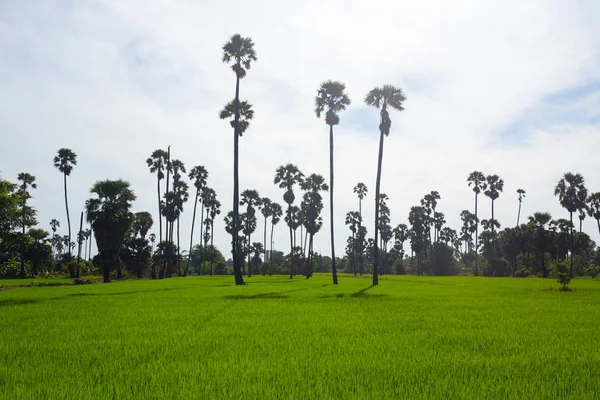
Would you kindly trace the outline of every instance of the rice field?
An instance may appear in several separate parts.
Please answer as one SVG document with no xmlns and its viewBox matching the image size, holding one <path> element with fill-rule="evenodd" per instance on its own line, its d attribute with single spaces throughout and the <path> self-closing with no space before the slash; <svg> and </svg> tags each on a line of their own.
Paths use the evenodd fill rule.
<svg viewBox="0 0 600 400">
<path fill-rule="evenodd" d="M 15 399 L 373 399 L 421 398 L 426 399 L 555 399 L 599 399 L 600 363 L 600 281 L 578 278 L 571 283 L 571 292 L 559 292 L 555 279 L 517 278 L 383 276 L 378 287 L 370 287 L 370 280 L 342 276 L 338 286 L 332 285 L 330 276 L 315 276 L 311 279 L 256 276 L 246 280 L 248 285 L 236 288 L 230 277 L 196 277 L 116 282 L 105 284 L 24 287 L 0 291 L 0 398 Z M 0 286 L 10 286 L 7 281 L 0 281 Z"/>
</svg>

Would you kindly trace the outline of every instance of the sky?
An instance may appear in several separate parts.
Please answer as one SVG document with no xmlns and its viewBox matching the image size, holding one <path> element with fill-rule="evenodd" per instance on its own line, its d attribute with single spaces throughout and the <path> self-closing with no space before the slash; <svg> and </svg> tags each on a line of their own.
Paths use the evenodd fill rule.
<svg viewBox="0 0 600 400">
<path fill-rule="evenodd" d="M 122 178 L 130 182 L 137 197 L 132 211 L 149 211 L 157 219 L 156 176 L 150 173 L 145 161 L 153 150 L 171 145 L 172 157 L 182 160 L 188 168 L 201 164 L 210 172 L 208 181 L 222 203 L 222 217 L 232 208 L 233 134 L 229 123 L 218 118 L 219 110 L 235 96 L 235 75 L 221 60 L 222 46 L 234 32 L 254 39 L 258 59 L 241 84 L 241 99 L 252 103 L 256 116 L 240 141 L 240 190 L 253 189 L 283 205 L 283 191 L 272 184 L 276 168 L 291 161 L 306 174 L 329 175 L 329 135 L 324 120 L 315 118 L 314 99 L 320 83 L 329 79 L 344 81 L 352 102 L 335 129 L 335 206 L 336 255 L 342 256 L 350 231 L 344 224 L 345 214 L 359 207 L 352 190 L 357 182 L 364 182 L 370 190 L 362 208 L 369 236 L 373 235 L 374 195 L 379 139 L 377 110 L 364 104 L 363 98 L 372 87 L 390 84 L 401 87 L 406 94 L 405 111 L 391 113 L 391 134 L 385 139 L 381 191 L 389 196 L 392 226 L 407 222 L 409 209 L 433 189 L 441 193 L 438 210 L 444 213 L 449 227 L 460 230 L 460 210 L 474 210 L 474 194 L 465 181 L 472 170 L 499 175 L 506 185 L 495 205 L 496 218 L 504 227 L 515 226 L 518 206 L 516 189 L 527 190 L 522 210 L 523 219 L 537 211 L 550 212 L 554 218 L 569 217 L 552 192 L 564 172 L 582 173 L 591 192 L 600 191 L 600 29 L 600 2 L 568 0 L 439 1 L 345 0 L 289 2 L 261 0 L 231 1 L 6 0 L 0 3 L 0 177 L 14 181 L 19 172 L 29 172 L 38 179 L 31 204 L 37 208 L 40 226 L 50 231 L 49 220 L 59 219 L 63 235 L 66 231 L 62 174 L 51 164 L 58 148 L 67 147 L 78 153 L 78 164 L 67 181 L 73 232 L 92 185 L 97 180 Z M 329 210 L 326 203 L 323 228 L 315 238 L 315 250 L 330 255 Z M 215 224 L 215 244 L 229 257 L 230 240 L 221 218 Z M 189 201 L 181 218 L 182 248 L 188 248 L 193 204 Z M 275 227 L 275 249 L 290 251 L 284 221 Z M 490 218 L 491 201 L 481 197 L 479 219 Z M 594 219 L 586 218 L 583 229 L 600 242 Z M 262 219 L 251 241 L 262 241 Z"/>
</svg>

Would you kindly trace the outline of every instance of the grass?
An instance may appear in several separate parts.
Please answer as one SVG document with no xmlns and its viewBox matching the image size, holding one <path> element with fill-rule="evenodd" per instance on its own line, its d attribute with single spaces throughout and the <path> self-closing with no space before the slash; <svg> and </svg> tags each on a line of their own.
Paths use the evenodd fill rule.
<svg viewBox="0 0 600 400">
<path fill-rule="evenodd" d="M 326 275 L 310 279 L 277 277 L 252 277 L 244 287 L 235 287 L 232 277 L 192 277 L 153 281 L 136 281 L 5 290 L 0 292 L 0 398 L 89 399 L 127 398 L 272 399 L 361 399 L 435 398 L 452 399 L 560 398 L 597 399 L 600 376 L 600 352 L 598 345 L 600 281 L 574 279 L 571 292 L 560 292 L 555 280 L 465 277 L 385 277 L 376 288 L 366 279 L 343 277 L 336 288 Z"/>
</svg>

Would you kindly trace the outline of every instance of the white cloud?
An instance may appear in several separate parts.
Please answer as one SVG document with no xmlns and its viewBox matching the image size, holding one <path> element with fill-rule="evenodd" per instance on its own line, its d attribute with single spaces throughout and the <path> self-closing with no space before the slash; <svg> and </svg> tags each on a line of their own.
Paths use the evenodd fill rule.
<svg viewBox="0 0 600 400">
<path fill-rule="evenodd" d="M 565 215 L 551 192 L 563 172 L 582 172 L 591 190 L 598 191 L 599 174 L 594 160 L 600 149 L 599 128 L 585 120 L 523 127 L 514 122 L 553 107 L 543 100 L 552 94 L 597 82 L 600 33 L 596 25 L 598 5 L 586 2 L 508 1 L 351 2 L 337 1 L 325 2 L 309 1 L 293 6 L 283 2 L 180 2 L 102 1 L 67 5 L 61 2 L 7 3 L 0 5 L 0 127 L 3 138 L 2 176 L 13 180 L 19 171 L 30 171 L 40 182 L 34 201 L 44 228 L 52 217 L 64 220 L 61 176 L 50 164 L 58 147 L 70 147 L 79 154 L 79 164 L 69 181 L 72 214 L 81 210 L 92 182 L 99 179 L 120 177 L 131 181 L 138 198 L 134 209 L 156 211 L 155 179 L 148 171 L 144 161 L 154 149 L 172 145 L 173 154 L 189 167 L 202 163 L 210 172 L 209 182 L 217 191 L 225 214 L 231 207 L 232 133 L 228 123 L 218 119 L 218 110 L 234 96 L 234 75 L 221 61 L 221 46 L 233 32 L 253 37 L 259 58 L 242 84 L 241 97 L 252 101 L 257 116 L 241 141 L 241 189 L 252 188 L 282 203 L 282 192 L 271 183 L 276 166 L 292 161 L 306 173 L 319 172 L 328 178 L 328 134 L 326 125 L 314 117 L 313 100 L 319 82 L 329 78 L 344 80 L 354 104 L 343 114 L 335 135 L 336 254 L 343 254 L 348 229 L 343 225 L 345 213 L 358 207 L 351 188 L 361 180 L 372 190 L 363 208 L 370 234 L 378 144 L 377 113 L 362 106 L 362 97 L 373 86 L 389 83 L 401 86 L 408 96 L 404 113 L 392 113 L 393 129 L 385 144 L 382 191 L 389 195 L 393 224 L 405 222 L 410 207 L 431 190 L 438 190 L 442 197 L 439 207 L 452 227 L 459 229 L 459 211 L 473 206 L 473 197 L 465 179 L 475 169 L 500 175 L 505 181 L 505 192 L 495 205 L 500 222 L 506 227 L 515 223 L 517 205 L 516 188 L 528 190 L 522 213 L 549 211 L 556 217 Z M 329 210 L 326 206 L 324 228 L 316 238 L 315 249 L 328 253 Z M 598 100 L 594 93 L 585 100 L 574 98 L 568 105 L 585 114 Z M 216 227 L 216 244 L 228 255 L 229 240 L 220 223 Z M 287 249 L 286 232 L 282 222 L 276 229 L 276 248 Z M 188 237 L 192 206 L 188 203 L 182 222 L 182 237 Z M 584 227 L 597 239 L 594 223 L 587 219 Z M 488 217 L 488 199 L 482 199 L 482 218 Z M 261 237 L 261 221 L 255 237 Z"/>
</svg>

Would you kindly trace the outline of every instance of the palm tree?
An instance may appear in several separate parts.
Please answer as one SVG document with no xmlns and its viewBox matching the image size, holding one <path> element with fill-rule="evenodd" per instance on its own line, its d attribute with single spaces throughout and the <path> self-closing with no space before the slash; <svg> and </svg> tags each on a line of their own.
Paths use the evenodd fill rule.
<svg viewBox="0 0 600 400">
<path fill-rule="evenodd" d="M 246 101 L 240 101 L 239 104 L 238 128 L 237 131 L 240 137 L 246 132 L 250 125 L 250 121 L 254 118 L 254 111 L 251 104 Z M 226 119 L 235 118 L 235 99 L 225 105 L 225 107 L 221 110 L 219 115 L 221 119 Z M 235 128 L 235 119 L 230 120 L 230 125 Z"/>
<path fill-rule="evenodd" d="M 380 122 L 379 127 L 380 135 L 378 161 L 376 184 L 375 203 L 375 223 L 374 246 L 373 285 L 378 285 L 378 272 L 377 268 L 378 252 L 377 244 L 378 240 L 379 214 L 379 200 L 381 176 L 381 172 L 383 157 L 383 152 L 384 136 L 389 136 L 391 125 L 391 120 L 389 116 L 388 107 L 400 111 L 404 109 L 402 105 L 406 98 L 404 94 L 400 88 L 389 85 L 385 85 L 382 87 L 375 87 L 366 95 L 365 100 L 366 104 L 380 109 Z"/>
<path fill-rule="evenodd" d="M 499 193 L 503 191 L 504 180 L 500 179 L 498 175 L 488 175 L 486 179 L 487 183 L 487 190 L 483 193 L 491 199 L 491 216 L 493 221 L 495 221 L 494 214 L 494 201 L 499 197 Z M 495 224 L 492 224 L 492 235 L 494 232 L 494 228 Z"/>
<path fill-rule="evenodd" d="M 271 216 L 271 212 L 272 203 L 270 199 L 266 197 L 261 199 L 260 210 L 264 218 L 264 227 L 263 250 L 264 252 L 263 257 L 265 264 L 267 260 L 266 253 L 267 255 L 267 246 L 266 242 L 267 232 L 267 218 Z"/>
<path fill-rule="evenodd" d="M 279 222 L 281 218 L 283 213 L 281 205 L 275 202 L 272 202 L 271 207 L 271 225 L 270 244 L 270 248 L 271 250 L 269 259 L 270 258 L 271 258 L 273 250 L 273 236 L 274 226 Z"/>
<path fill-rule="evenodd" d="M 322 191 L 327 191 L 328 187 L 323 176 L 316 174 L 312 174 L 302 183 L 301 188 L 307 192 L 303 195 L 302 210 L 304 211 L 306 228 L 308 235 L 309 233 L 308 256 L 308 260 L 306 273 L 306 277 L 309 278 L 312 274 L 312 259 L 311 255 L 314 254 L 313 245 L 313 240 L 314 236 L 320 229 L 322 225 L 322 219 L 320 215 L 323 208 L 322 197 L 320 193 Z M 337 284 L 337 278 L 333 283 Z"/>
<path fill-rule="evenodd" d="M 103 272 L 104 282 L 109 282 L 111 269 L 118 266 L 119 254 L 125 237 L 131 226 L 133 215 L 130 211 L 132 202 L 136 197 L 128 182 L 121 180 L 114 181 L 106 180 L 95 182 L 90 192 L 97 197 L 86 200 L 86 208 L 87 220 L 92 226 L 96 240 Z"/>
<path fill-rule="evenodd" d="M 37 185 L 35 182 L 35 176 L 31 175 L 28 173 L 19 173 L 17 179 L 21 182 L 20 186 L 22 215 L 22 225 L 21 248 L 21 252 L 20 259 L 21 263 L 20 272 L 20 278 L 23 279 L 25 278 L 25 273 L 24 262 L 25 254 L 24 256 L 25 248 L 25 230 L 27 223 L 26 219 L 27 211 L 27 207 L 26 202 L 31 196 L 28 190 L 30 188 L 37 189 Z"/>
<path fill-rule="evenodd" d="M 571 225 L 570 230 L 570 276 L 573 277 L 573 213 L 577 211 L 583 207 L 587 198 L 587 190 L 584 185 L 584 179 L 582 175 L 568 172 L 559 181 L 555 188 L 554 195 L 559 197 L 560 204 L 569 212 Z"/>
<path fill-rule="evenodd" d="M 141 239 L 145 240 L 147 233 L 153 225 L 153 219 L 151 214 L 146 211 L 141 211 L 143 212 L 138 212 L 134 214 L 133 227 L 134 235 L 140 234 Z"/>
<path fill-rule="evenodd" d="M 168 155 L 166 151 L 160 149 L 156 149 L 146 161 L 151 173 L 157 173 L 157 184 L 158 206 L 159 212 L 158 216 L 159 224 L 159 243 L 163 242 L 162 241 L 162 218 L 161 197 L 160 182 L 164 177 L 164 170 L 166 166 L 168 158 Z"/>
<path fill-rule="evenodd" d="M 256 219 L 255 215 L 256 213 L 255 206 L 261 207 L 261 199 L 258 192 L 255 190 L 246 190 L 242 192 L 240 204 L 241 206 L 246 205 L 246 214 L 245 233 L 247 237 L 247 242 L 249 246 L 251 242 L 251 235 L 256 228 Z M 250 278 L 251 274 L 250 263 L 251 259 L 249 253 L 248 258 L 248 275 Z"/>
<path fill-rule="evenodd" d="M 221 203 L 217 199 L 215 194 L 209 199 L 208 208 L 208 217 L 210 221 L 210 236 L 211 246 L 210 244 L 211 252 L 211 256 L 210 275 L 213 276 L 214 252 L 214 222 L 217 215 L 220 215 L 221 211 L 220 212 Z"/>
<path fill-rule="evenodd" d="M 50 222 L 51 229 L 53 233 L 53 236 L 56 235 L 57 228 L 60 227 L 60 224 L 58 220 L 54 219 L 53 218 Z M 54 247 L 54 243 L 52 240 L 52 246 L 53 258 L 55 249 L 54 251 L 55 245 Z"/>
<path fill-rule="evenodd" d="M 67 192 L 67 176 L 69 176 L 72 171 L 73 167 L 77 165 L 77 155 L 71 150 L 66 148 L 62 148 L 58 150 L 57 156 L 54 157 L 54 167 L 58 169 L 63 175 L 64 181 L 64 186 L 65 202 L 67 218 L 69 243 L 71 241 L 71 228 Z M 69 245 L 69 256 L 71 256 L 71 251 Z"/>
<path fill-rule="evenodd" d="M 193 184 L 196 189 L 194 204 L 192 223 L 191 231 L 190 236 L 190 244 L 188 254 L 191 255 L 193 242 L 193 237 L 197 205 L 199 201 L 200 194 L 206 186 L 206 182 L 208 177 L 208 173 L 204 166 L 196 166 L 191 169 L 189 173 L 189 177 Z M 186 267 L 183 275 L 186 276 L 188 272 L 191 258 L 190 256 L 187 261 Z M 201 229 L 201 237 L 202 235 L 202 227 Z M 201 206 L 201 207 L 203 211 L 203 206 Z"/>
<path fill-rule="evenodd" d="M 155 233 L 151 233 L 149 236 L 149 239 L 151 243 L 152 248 L 151 249 L 152 253 L 154 253 L 154 244 L 156 240 L 156 235 Z"/>
<path fill-rule="evenodd" d="M 239 148 L 238 135 L 241 136 L 240 125 L 240 102 L 239 98 L 240 84 L 240 80 L 246 76 L 247 70 L 249 70 L 252 62 L 257 61 L 256 53 L 254 49 L 254 44 L 251 38 L 245 38 L 238 34 L 234 34 L 226 44 L 222 46 L 223 54 L 222 61 L 226 63 L 231 63 L 231 67 L 236 76 L 236 84 L 234 106 L 234 119 L 233 123 L 234 133 L 234 166 L 233 221 L 235 235 L 239 230 L 237 225 L 239 222 L 239 176 L 238 168 Z M 236 285 L 240 285 L 244 284 L 240 268 L 240 264 L 238 259 L 237 242 L 237 238 L 234 237 L 232 241 L 233 249 L 233 265 Z"/>
<path fill-rule="evenodd" d="M 356 240 L 356 235 L 358 231 L 362 221 L 359 212 L 351 211 L 346 214 L 345 224 L 349 226 L 350 231 L 352 232 L 351 241 L 352 244 L 351 249 L 351 255 L 355 261 L 356 259 L 357 253 L 355 244 Z M 355 277 L 357 274 L 356 268 L 355 268 L 353 263 L 353 273 Z"/>
<path fill-rule="evenodd" d="M 286 221 L 291 218 L 292 208 L 292 204 L 294 203 L 295 197 L 293 190 L 293 186 L 297 184 L 301 185 L 304 180 L 304 175 L 295 164 L 288 164 L 277 168 L 274 180 L 274 184 L 278 185 L 281 188 L 286 190 L 283 196 L 284 201 L 288 204 Z M 294 256 L 294 249 L 293 230 L 292 225 L 288 224 L 290 234 L 291 258 L 292 266 L 290 272 L 290 279 L 293 278 Z"/>
<path fill-rule="evenodd" d="M 364 183 L 360 182 L 354 187 L 353 192 L 358 195 L 359 203 L 359 214 L 362 220 L 362 201 L 368 192 L 368 188 L 367 187 Z"/>
<path fill-rule="evenodd" d="M 329 80 L 322 83 L 319 88 L 315 100 L 315 112 L 318 119 L 325 112 L 325 121 L 329 128 L 330 175 L 329 191 L 330 195 L 330 223 L 331 239 L 332 265 L 333 283 L 338 284 L 336 265 L 334 239 L 334 225 L 333 202 L 334 176 L 334 155 L 333 126 L 339 124 L 339 118 L 338 113 L 346 109 L 351 102 L 349 97 L 345 92 L 345 86 L 342 82 Z"/>
<path fill-rule="evenodd" d="M 519 226 L 520 216 L 522 201 L 524 197 L 525 199 L 525 194 L 526 194 L 525 190 L 519 188 L 517 191 L 518 195 L 519 206 L 518 208 L 517 227 Z"/>
<path fill-rule="evenodd" d="M 542 265 L 542 272 L 544 277 L 548 277 L 548 272 L 545 265 L 544 256 L 550 243 L 549 233 L 547 225 L 551 222 L 552 218 L 549 213 L 537 212 L 528 218 L 533 230 L 533 245 Z"/>
<path fill-rule="evenodd" d="M 587 208 L 589 216 L 596 219 L 599 232 L 600 234 L 600 192 L 596 192 L 589 195 L 587 200 L 588 204 L 588 208 Z"/>
<path fill-rule="evenodd" d="M 587 204 L 586 206 L 584 203 L 583 208 L 579 209 L 579 213 L 578 217 L 579 221 L 579 233 L 583 232 L 582 231 L 582 225 L 583 221 L 586 217 L 587 213 Z"/>
<path fill-rule="evenodd" d="M 483 173 L 478 171 L 473 171 L 469 176 L 467 180 L 469 187 L 473 185 L 473 190 L 475 193 L 475 218 L 476 222 L 475 229 L 475 274 L 477 277 L 478 273 L 478 227 L 479 223 L 478 214 L 478 194 L 483 191 L 487 188 L 485 177 Z"/>
</svg>

